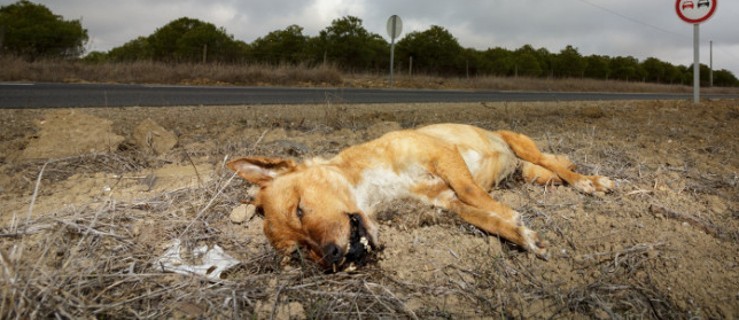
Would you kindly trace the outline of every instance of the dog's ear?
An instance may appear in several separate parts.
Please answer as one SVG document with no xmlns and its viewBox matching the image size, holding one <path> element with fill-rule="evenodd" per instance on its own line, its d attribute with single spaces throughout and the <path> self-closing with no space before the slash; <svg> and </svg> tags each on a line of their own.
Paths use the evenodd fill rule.
<svg viewBox="0 0 739 320">
<path fill-rule="evenodd" d="M 283 174 L 291 172 L 295 170 L 296 166 L 295 162 L 291 160 L 278 158 L 254 157 L 243 157 L 232 160 L 225 165 L 230 169 L 236 172 L 239 176 L 248 181 L 263 187 L 275 178 Z"/>
</svg>

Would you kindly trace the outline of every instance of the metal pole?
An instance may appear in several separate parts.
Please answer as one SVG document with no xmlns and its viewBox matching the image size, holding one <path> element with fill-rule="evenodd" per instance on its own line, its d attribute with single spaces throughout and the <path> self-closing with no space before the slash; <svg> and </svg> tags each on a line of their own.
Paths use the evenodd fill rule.
<svg viewBox="0 0 739 320">
<path fill-rule="evenodd" d="M 412 74 L 413 66 L 413 58 L 411 55 L 409 58 L 409 77 L 412 77 L 413 73 Z"/>
<path fill-rule="evenodd" d="M 699 54 L 699 25 L 697 22 L 694 26 L 694 50 L 693 81 L 693 100 L 694 104 L 698 104 L 700 101 L 700 68 L 699 63 L 700 65 Z"/>
<path fill-rule="evenodd" d="M 207 44 L 204 44 L 203 48 L 202 57 L 202 63 L 205 64 L 207 60 Z"/>
<path fill-rule="evenodd" d="M 710 41 L 710 69 L 709 86 L 712 87 L 713 87 L 713 52 L 712 47 L 713 41 Z"/>
<path fill-rule="evenodd" d="M 0 57 L 3 53 L 3 45 L 5 33 L 5 26 L 0 26 Z"/>
<path fill-rule="evenodd" d="M 397 28 L 397 20 L 398 20 L 396 16 L 393 16 L 392 20 L 391 33 L 391 45 L 390 66 L 390 87 L 394 87 L 394 78 L 393 80 L 394 72 L 394 55 L 395 39 L 395 35 Z"/>
<path fill-rule="evenodd" d="M 394 71 L 394 56 L 395 38 L 393 37 L 391 41 L 391 45 L 390 64 L 390 87 L 393 87 L 394 85 L 394 81 L 393 77 Z"/>
</svg>

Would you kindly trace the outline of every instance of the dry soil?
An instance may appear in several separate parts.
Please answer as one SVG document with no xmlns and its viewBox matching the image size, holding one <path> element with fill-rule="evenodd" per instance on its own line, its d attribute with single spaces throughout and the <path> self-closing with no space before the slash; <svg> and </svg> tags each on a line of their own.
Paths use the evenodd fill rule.
<svg viewBox="0 0 739 320">
<path fill-rule="evenodd" d="M 148 108 L 96 108 L 65 110 L 0 110 L 0 294 L 0 318 L 55 317 L 172 318 L 423 318 L 739 318 L 739 133 L 739 100 L 692 103 L 676 101 L 358 105 L 327 104 L 321 105 Z M 388 131 L 442 122 L 468 123 L 485 128 L 515 130 L 533 137 L 544 151 L 567 154 L 583 173 L 607 175 L 619 183 L 616 192 L 599 196 L 583 195 L 566 186 L 539 187 L 512 177 L 490 194 L 523 213 L 528 224 L 551 242 L 552 258 L 546 262 L 461 221 L 454 214 L 409 201 L 399 201 L 385 205 L 379 215 L 381 240 L 385 247 L 370 263 L 356 271 L 327 274 L 297 257 L 288 263 L 271 249 L 262 234 L 260 215 L 232 221 L 230 214 L 247 196 L 248 185 L 223 168 L 224 161 L 239 154 L 293 157 L 332 156 L 344 147 L 374 138 Z M 241 262 L 218 281 L 166 272 L 156 263 L 173 239 L 181 239 L 187 248 L 217 245 Z M 144 123 L 160 130 L 133 134 Z M 166 136 L 177 141 L 161 143 L 156 139 Z"/>
</svg>

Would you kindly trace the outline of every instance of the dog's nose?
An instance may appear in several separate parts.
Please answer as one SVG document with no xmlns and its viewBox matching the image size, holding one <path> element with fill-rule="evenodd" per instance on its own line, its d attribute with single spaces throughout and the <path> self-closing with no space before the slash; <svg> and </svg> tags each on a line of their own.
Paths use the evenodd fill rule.
<svg viewBox="0 0 739 320">
<path fill-rule="evenodd" d="M 336 265 L 340 263 L 343 257 L 343 253 L 339 246 L 333 243 L 323 246 L 324 261 L 331 265 Z"/>
</svg>

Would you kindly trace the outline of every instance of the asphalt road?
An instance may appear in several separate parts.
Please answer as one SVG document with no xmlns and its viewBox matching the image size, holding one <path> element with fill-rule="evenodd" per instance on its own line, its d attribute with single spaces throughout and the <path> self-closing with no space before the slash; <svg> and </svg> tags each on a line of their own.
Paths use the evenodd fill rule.
<svg viewBox="0 0 739 320">
<path fill-rule="evenodd" d="M 692 94 L 618 93 L 521 92 L 499 91 L 427 90 L 391 89 L 328 88 L 229 87 L 203 86 L 179 86 L 92 84 L 20 83 L 0 83 L 0 108 L 41 108 L 74 107 L 171 106 L 224 105 L 296 104 L 351 103 L 400 103 L 423 102 L 484 102 L 507 101 L 577 101 L 610 100 L 692 100 Z M 739 99 L 739 94 L 721 95 L 706 95 L 701 98 L 712 99 Z"/>
</svg>

